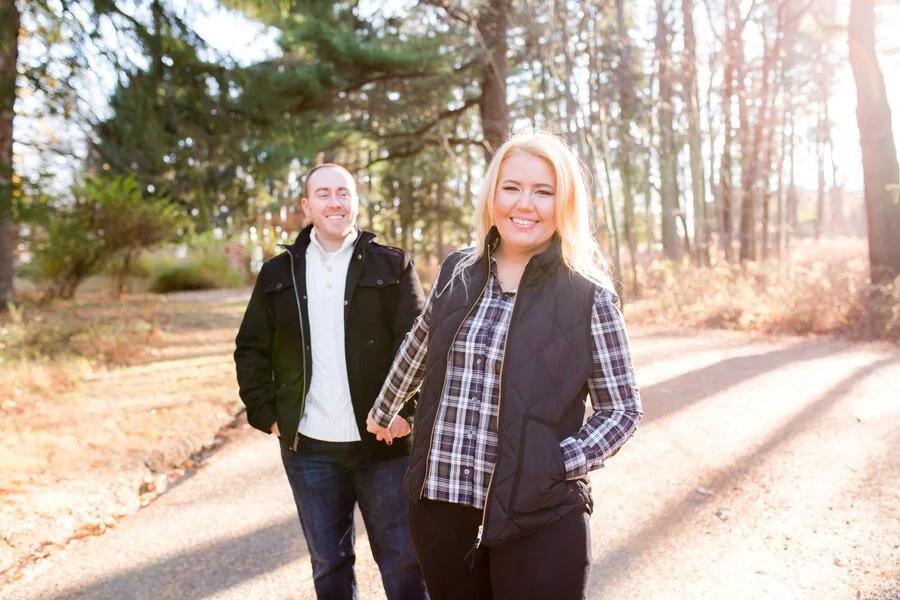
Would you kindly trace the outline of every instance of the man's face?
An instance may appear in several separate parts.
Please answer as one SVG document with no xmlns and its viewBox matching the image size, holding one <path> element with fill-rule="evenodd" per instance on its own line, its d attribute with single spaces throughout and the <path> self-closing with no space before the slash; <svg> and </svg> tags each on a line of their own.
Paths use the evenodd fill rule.
<svg viewBox="0 0 900 600">
<path fill-rule="evenodd" d="M 301 205 L 305 214 L 312 222 L 321 243 L 330 251 L 340 246 L 346 236 L 352 231 L 356 221 L 359 205 L 354 181 L 345 170 L 333 167 L 324 167 L 317 170 L 308 178 L 306 190 L 307 194 L 302 200 Z"/>
</svg>

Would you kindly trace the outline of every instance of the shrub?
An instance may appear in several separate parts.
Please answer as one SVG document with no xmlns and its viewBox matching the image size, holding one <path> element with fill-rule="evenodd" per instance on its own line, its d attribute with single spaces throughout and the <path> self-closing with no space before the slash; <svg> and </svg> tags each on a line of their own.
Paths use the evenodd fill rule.
<svg viewBox="0 0 900 600">
<path fill-rule="evenodd" d="M 153 276 L 150 290 L 156 293 L 166 293 L 180 291 L 202 290 L 242 286 L 245 282 L 244 275 L 231 266 L 224 255 L 217 256 L 211 253 L 204 253 L 197 256 L 191 257 L 178 261 L 167 261 L 158 267 Z"/>
<path fill-rule="evenodd" d="M 871 286 L 863 247 L 831 241 L 828 249 L 821 245 L 800 249 L 784 261 L 750 262 L 743 265 L 719 262 L 708 268 L 699 268 L 690 264 L 656 261 L 639 267 L 645 297 L 638 300 L 624 299 L 629 322 L 635 323 L 727 328 L 775 333 L 811 334 L 839 333 L 858 338 L 900 341 L 900 278 L 887 286 Z"/>
<path fill-rule="evenodd" d="M 134 257 L 142 250 L 177 237 L 191 225 L 183 211 L 164 196 L 146 194 L 134 176 L 127 175 L 114 177 L 88 177 L 72 189 L 71 198 L 42 201 L 31 207 L 29 221 L 35 228 L 32 244 L 33 258 L 28 270 L 30 276 L 46 282 L 45 298 L 72 299 L 77 288 L 87 277 L 100 271 L 112 261 L 119 259 L 120 288 Z"/>
</svg>

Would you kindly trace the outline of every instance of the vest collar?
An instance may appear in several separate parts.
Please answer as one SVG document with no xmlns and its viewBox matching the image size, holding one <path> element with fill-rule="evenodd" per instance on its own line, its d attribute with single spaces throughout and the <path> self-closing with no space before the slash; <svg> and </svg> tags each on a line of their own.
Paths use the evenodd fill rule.
<svg viewBox="0 0 900 600">
<path fill-rule="evenodd" d="M 562 263 L 561 239 L 558 232 L 554 232 L 550 245 L 543 251 L 530 259 L 519 287 L 533 285 L 547 277 L 552 271 Z M 483 256 L 485 273 L 486 277 L 490 270 L 490 258 L 498 247 L 501 239 L 497 226 L 492 226 L 485 239 L 485 247 L 486 251 Z"/>
</svg>

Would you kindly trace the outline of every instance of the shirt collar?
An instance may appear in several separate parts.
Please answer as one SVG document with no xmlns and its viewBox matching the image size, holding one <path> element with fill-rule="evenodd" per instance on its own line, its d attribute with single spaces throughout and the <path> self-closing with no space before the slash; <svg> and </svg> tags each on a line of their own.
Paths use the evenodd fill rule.
<svg viewBox="0 0 900 600">
<path fill-rule="evenodd" d="M 318 238 L 318 234 L 314 226 L 310 234 L 310 246 L 315 248 L 324 256 L 328 256 L 345 252 L 348 248 L 354 246 L 359 237 L 359 229 L 355 226 L 349 235 L 345 237 L 340 247 L 335 252 L 329 252 L 325 250 Z"/>
</svg>

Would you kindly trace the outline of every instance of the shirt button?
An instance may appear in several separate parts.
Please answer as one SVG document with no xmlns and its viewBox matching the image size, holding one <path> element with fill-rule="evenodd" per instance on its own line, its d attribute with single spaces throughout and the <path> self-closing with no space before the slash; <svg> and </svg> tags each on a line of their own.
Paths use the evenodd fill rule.
<svg viewBox="0 0 900 600">
<path fill-rule="evenodd" d="M 482 361 L 481 357 L 480 359 L 479 357 L 476 361 L 476 365 L 481 365 Z"/>
<path fill-rule="evenodd" d="M 377 285 L 380 286 L 384 284 L 383 279 L 378 279 L 376 282 Z"/>
<path fill-rule="evenodd" d="M 325 284 L 327 289 L 331 289 L 332 285 L 330 282 Z"/>
<path fill-rule="evenodd" d="M 332 267 L 331 266 L 327 266 L 326 269 L 326 271 L 330 272 L 332 271 Z"/>
<path fill-rule="evenodd" d="M 469 475 L 470 470 L 467 467 L 464 471 L 465 476 L 466 475 Z"/>
</svg>

